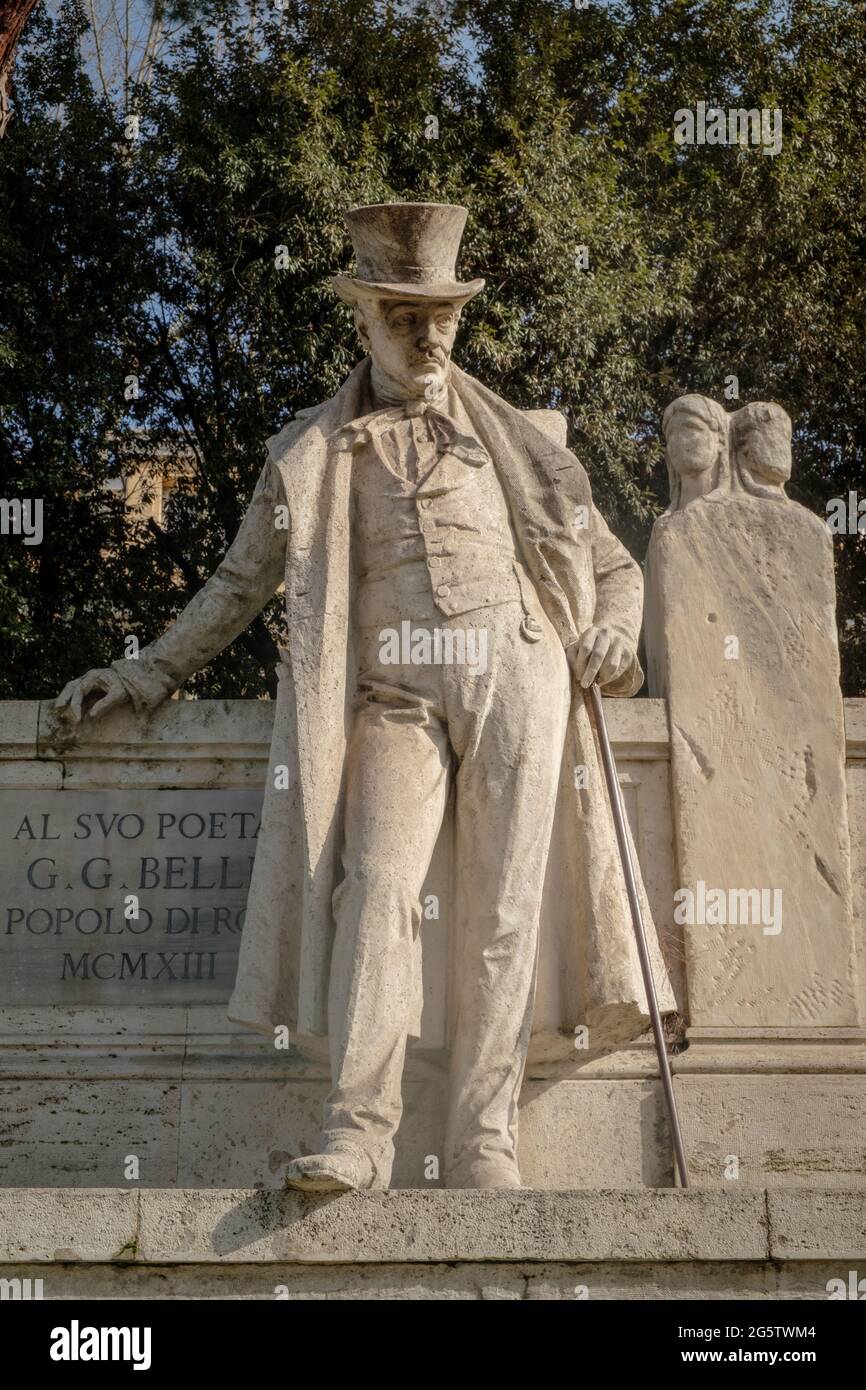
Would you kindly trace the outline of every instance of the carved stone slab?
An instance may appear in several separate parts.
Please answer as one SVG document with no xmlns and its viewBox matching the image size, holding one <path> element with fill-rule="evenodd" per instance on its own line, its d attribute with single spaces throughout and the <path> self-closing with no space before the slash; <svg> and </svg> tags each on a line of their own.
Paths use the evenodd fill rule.
<svg viewBox="0 0 866 1390">
<path fill-rule="evenodd" d="M 848 1025 L 858 1023 L 851 913 L 851 877 L 844 766 L 844 723 L 840 689 L 831 539 L 822 522 L 787 498 L 781 504 L 741 492 L 718 500 L 699 498 L 656 522 L 648 556 L 647 647 L 651 694 L 668 696 L 678 887 L 677 912 L 684 925 L 691 1022 L 696 1025 Z"/>
<path fill-rule="evenodd" d="M 0 885 L 0 1004 L 118 1005 L 207 1003 L 225 1000 L 232 984 L 259 823 L 260 792 L 122 789 L 95 792 L 41 790 L 0 793 Z"/>
</svg>

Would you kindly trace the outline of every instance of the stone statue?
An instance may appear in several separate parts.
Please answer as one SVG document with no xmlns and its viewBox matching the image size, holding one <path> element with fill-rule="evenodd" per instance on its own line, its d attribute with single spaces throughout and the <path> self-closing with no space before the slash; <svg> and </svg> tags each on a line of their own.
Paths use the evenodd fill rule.
<svg viewBox="0 0 866 1390">
<path fill-rule="evenodd" d="M 784 488 L 791 475 L 791 451 L 792 425 L 790 417 L 782 407 L 775 403 L 753 402 L 741 408 L 731 418 L 732 485 L 734 489 L 774 501 L 789 502 Z"/>
<path fill-rule="evenodd" d="M 724 409 L 711 399 L 698 394 L 688 394 L 674 399 L 664 412 L 662 424 L 666 445 L 670 498 L 668 513 L 683 509 L 697 498 L 729 485 L 728 432 L 728 418 Z"/>
<path fill-rule="evenodd" d="M 786 496 L 784 486 L 791 474 L 791 419 L 780 405 L 754 401 L 730 416 L 731 458 L 722 457 L 713 488 L 706 488 L 711 450 L 707 435 L 688 455 L 704 463 L 686 482 L 685 449 L 673 453 L 671 504 L 655 523 L 647 557 L 645 637 L 650 693 L 667 699 L 671 741 L 671 771 L 678 881 L 683 898 L 690 1023 L 694 1029 L 841 1027 L 858 1025 L 843 709 L 840 689 L 832 541 L 824 521 Z M 671 423 L 696 416 L 728 423 L 722 407 L 702 397 L 683 396 L 668 406 L 664 417 L 671 460 Z"/>
<path fill-rule="evenodd" d="M 365 356 L 332 399 L 303 411 L 267 443 L 267 459 L 236 539 L 212 578 L 166 633 L 139 654 L 67 685 L 58 702 L 74 722 L 96 693 L 95 715 L 126 699 L 147 713 L 238 635 L 285 581 L 287 637 L 281 658 L 270 770 L 230 1018 L 267 1034 L 286 1024 L 300 1040 L 328 1037 L 333 1087 L 326 1101 L 320 1152 L 291 1162 L 287 1182 L 313 1191 L 388 1187 L 401 1108 L 401 1076 L 408 1037 L 417 1037 L 422 998 L 419 895 L 455 790 L 452 821 L 455 900 L 450 928 L 456 986 L 444 1177 L 453 1187 L 518 1187 L 517 1102 L 533 1025 L 533 1002 L 539 959 L 554 960 L 562 1010 L 553 1030 L 570 1050 L 576 1025 L 586 1024 L 594 1047 L 635 1036 L 647 1025 L 647 1009 L 602 773 L 581 689 L 597 681 L 607 695 L 631 696 L 643 682 L 636 652 L 643 596 L 640 571 L 593 506 L 588 477 L 575 457 L 450 360 L 460 315 L 485 282 L 457 280 L 455 264 L 467 210 L 450 204 L 398 203 L 355 208 L 347 216 L 358 274 L 334 277 L 335 290 L 351 307 Z M 662 1009 L 675 1008 L 654 928 L 650 931 Z M 552 901 L 569 925 L 557 935 L 543 926 Z M 558 824 L 560 849 L 554 862 L 548 850 Z"/>
</svg>

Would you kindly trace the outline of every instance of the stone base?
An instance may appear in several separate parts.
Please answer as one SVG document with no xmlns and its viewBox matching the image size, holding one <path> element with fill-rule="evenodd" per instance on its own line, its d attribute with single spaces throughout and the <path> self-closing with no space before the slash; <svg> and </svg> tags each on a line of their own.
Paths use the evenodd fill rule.
<svg viewBox="0 0 866 1390">
<path fill-rule="evenodd" d="M 397 1192 L 308 1197 L 276 1191 L 6 1189 L 0 1189 L 0 1279 L 32 1282 L 3 1287 L 48 1299 L 546 1299 L 828 1299 L 835 1279 L 850 1287 L 852 1270 L 866 1275 L 866 1192 L 806 1187 L 795 1191 L 523 1192 Z"/>
<path fill-rule="evenodd" d="M 141 1188 L 257 1188 L 277 1184 L 288 1157 L 317 1148 L 322 1101 L 329 1086 L 326 1067 L 292 1052 L 277 1052 L 258 1036 L 219 1033 L 220 1009 L 181 1010 L 173 1022 L 161 1009 L 131 1017 L 50 1011 L 0 1015 L 0 1142 L 4 1182 L 10 1186 L 109 1188 L 124 1183 L 132 1165 Z M 866 1048 L 858 1031 L 824 1030 L 824 1036 L 725 1036 L 694 1030 L 689 1048 L 671 1059 L 693 1187 L 866 1186 Z M 653 1045 L 647 1040 L 607 1055 L 531 1068 L 520 1095 L 520 1161 L 525 1184 L 541 1191 L 674 1187 L 671 1146 Z M 414 1054 L 408 1063 L 393 1185 L 400 1189 L 440 1187 L 448 1064 L 444 1055 Z"/>
</svg>

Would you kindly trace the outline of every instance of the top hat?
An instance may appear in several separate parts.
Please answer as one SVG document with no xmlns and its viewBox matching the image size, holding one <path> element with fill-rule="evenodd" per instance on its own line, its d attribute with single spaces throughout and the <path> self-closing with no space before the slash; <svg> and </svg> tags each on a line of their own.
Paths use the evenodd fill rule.
<svg viewBox="0 0 866 1390">
<path fill-rule="evenodd" d="M 336 274 L 331 280 L 337 293 L 347 303 L 356 303 L 362 292 L 374 292 L 378 297 L 396 299 L 469 300 L 485 286 L 483 278 L 460 283 L 456 277 L 456 259 L 467 215 L 466 207 L 448 204 L 399 202 L 361 206 L 346 212 L 345 220 L 355 251 L 357 266 L 356 278 Z"/>
</svg>

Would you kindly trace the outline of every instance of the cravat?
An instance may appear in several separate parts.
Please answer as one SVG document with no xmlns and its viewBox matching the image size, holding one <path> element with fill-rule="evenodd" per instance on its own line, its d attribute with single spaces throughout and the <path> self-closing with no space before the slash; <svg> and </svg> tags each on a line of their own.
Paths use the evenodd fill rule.
<svg viewBox="0 0 866 1390">
<path fill-rule="evenodd" d="M 431 399 L 407 398 L 398 384 L 379 370 L 374 363 L 371 372 L 371 385 L 379 407 L 344 427 L 340 432 L 345 446 L 353 448 L 368 442 L 379 455 L 381 435 L 391 431 L 403 421 L 415 417 L 425 416 L 430 429 L 437 456 L 446 452 L 471 465 L 480 466 L 489 461 L 489 454 L 476 438 L 462 432 L 454 421 L 443 409 L 447 399 L 447 384 Z"/>
</svg>

